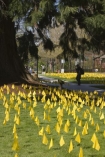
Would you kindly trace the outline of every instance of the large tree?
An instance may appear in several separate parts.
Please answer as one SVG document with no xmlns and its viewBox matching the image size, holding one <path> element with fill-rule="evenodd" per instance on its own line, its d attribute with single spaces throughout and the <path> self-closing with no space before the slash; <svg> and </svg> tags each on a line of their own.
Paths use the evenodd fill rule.
<svg viewBox="0 0 105 157">
<path fill-rule="evenodd" d="M 10 2 L 12 1 L 8 0 L 5 0 L 0 2 L 0 80 L 7 81 L 7 80 L 11 81 L 15 81 L 28 80 L 27 77 L 24 67 L 22 64 L 17 52 L 17 47 L 15 37 L 15 31 L 14 22 L 12 16 L 10 16 L 9 12 Z"/>
<path fill-rule="evenodd" d="M 24 17 L 25 20 L 33 27 L 36 25 L 38 25 L 38 21 L 39 21 L 39 25 L 37 30 L 38 30 L 41 37 L 43 38 L 44 46 L 45 49 L 52 49 L 53 47 L 51 40 L 44 37 L 39 28 L 47 26 L 49 22 L 48 14 L 49 10 L 53 5 L 51 3 L 55 1 L 45 1 L 35 0 L 31 1 L 27 0 L 26 1 L 22 0 L 0 0 L 0 80 L 7 80 L 7 79 L 12 81 L 27 80 L 31 79 L 31 78 L 26 72 L 24 67 L 21 62 L 20 57 L 19 57 L 17 52 L 16 37 L 15 38 L 16 33 L 14 25 L 14 22 L 19 20 Z M 39 2 L 40 4 L 40 9 L 39 6 Z M 50 44 L 50 48 L 49 46 Z"/>
</svg>

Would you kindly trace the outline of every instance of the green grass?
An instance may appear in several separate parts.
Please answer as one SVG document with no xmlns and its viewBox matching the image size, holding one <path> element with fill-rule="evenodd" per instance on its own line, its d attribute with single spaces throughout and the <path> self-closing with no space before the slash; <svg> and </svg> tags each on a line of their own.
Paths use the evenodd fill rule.
<svg viewBox="0 0 105 157">
<path fill-rule="evenodd" d="M 105 128 L 105 118 L 100 121 L 100 115 L 103 113 L 105 116 L 105 107 L 102 108 L 94 105 L 102 98 L 94 94 L 87 95 L 87 93 L 83 93 L 79 92 L 78 93 L 72 92 L 68 92 L 64 90 L 60 91 L 61 90 L 51 89 L 51 91 L 45 91 L 50 95 L 55 95 L 52 100 L 48 99 L 42 101 L 42 99 L 37 100 L 37 106 L 33 107 L 34 101 L 28 98 L 28 96 L 26 100 L 19 95 L 12 96 L 10 95 L 0 94 L 0 157 L 10 157 L 14 156 L 17 151 L 19 157 L 57 157 L 79 157 L 79 152 L 81 146 L 85 157 L 105 157 L 105 153 L 104 149 L 105 143 L 105 138 L 103 135 Z M 14 120 L 15 115 L 19 115 L 20 119 L 20 124 L 16 125 L 17 131 L 16 131 L 18 136 L 19 150 L 15 151 L 12 150 L 13 141 L 14 141 L 13 127 L 15 123 Z M 91 139 L 94 132 L 98 139 L 100 146 L 100 150 L 98 151 L 92 148 L 92 144 Z M 39 136 L 39 132 L 42 127 L 44 127 L 44 132 L 48 140 L 48 145 L 42 144 L 42 136 Z M 55 127 L 58 121 L 57 117 L 61 117 L 62 123 L 60 133 L 57 133 Z M 79 133 L 81 138 L 81 143 L 76 142 L 75 139 L 76 136 L 73 136 L 75 127 Z M 89 127 L 87 135 L 82 135 L 83 126 L 84 126 L 87 121 Z M 69 118 L 70 124 L 68 134 L 64 130 L 64 126 L 67 120 Z M 4 126 L 3 122 L 5 117 L 6 110 L 9 111 L 9 120 Z M 60 147 L 59 142 L 62 134 L 66 144 Z M 73 145 L 73 151 L 68 154 L 69 144 L 72 139 Z M 49 144 L 52 137 L 54 143 L 53 147 L 49 150 Z M 45 129 L 48 124 L 51 130 L 51 134 L 48 134 Z M 50 116 L 50 122 L 48 119 L 44 120 L 44 112 Z M 85 101 L 83 107 L 79 101 L 78 102 L 78 97 Z M 30 109 L 34 109 L 34 116 L 33 119 L 30 115 Z M 92 107 L 91 102 L 96 96 L 97 99 Z M 39 120 L 39 127 L 35 121 L 37 116 Z M 59 97 L 58 102 L 54 102 L 55 96 Z M 100 129 L 96 133 L 96 125 L 98 124 Z M 80 119 L 82 122 L 82 126 L 78 126 Z M 26 109 L 22 107 L 24 102 L 26 105 Z M 92 119 L 90 119 L 90 115 L 94 121 L 94 125 L 92 125 Z M 20 114 L 17 112 L 20 106 Z M 99 103 L 100 105 L 103 101 L 105 103 L 102 99 Z M 71 112 L 68 116 L 69 108 Z M 91 101 L 86 99 L 90 97 Z M 17 104 L 20 100 L 20 104 L 18 106 Z M 57 109 L 61 109 L 59 111 L 57 114 Z M 86 117 L 84 117 L 84 113 L 86 113 Z M 5 106 L 6 102 L 9 105 Z M 87 100 L 88 105 L 85 104 Z M 15 99 L 11 101 L 11 98 Z M 67 93 L 70 97 L 65 94 Z M 75 96 L 77 97 L 74 101 Z M 77 118 L 78 120 L 76 124 Z"/>
<path fill-rule="evenodd" d="M 81 78 L 81 82 L 84 84 L 101 84 L 99 85 L 103 84 L 103 80 L 102 80 L 98 78 L 97 79 L 95 78 L 90 78 L 86 79 L 88 78 L 84 79 L 86 78 Z M 46 77 L 56 79 L 60 79 L 64 81 L 75 83 L 77 83 L 76 79 L 74 78 L 72 78 L 68 79 L 62 76 L 63 77 L 59 77 L 59 75 L 57 76 L 50 75 L 46 75 Z M 42 76 L 44 76 L 43 74 Z"/>
</svg>

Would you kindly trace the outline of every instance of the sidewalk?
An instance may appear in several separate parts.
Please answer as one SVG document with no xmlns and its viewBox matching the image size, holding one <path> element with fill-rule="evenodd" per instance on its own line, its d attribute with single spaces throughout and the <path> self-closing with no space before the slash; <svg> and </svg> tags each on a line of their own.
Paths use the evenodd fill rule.
<svg viewBox="0 0 105 157">
<path fill-rule="evenodd" d="M 80 90 L 84 92 L 85 91 L 92 92 L 96 91 L 100 93 L 105 92 L 105 90 L 103 89 L 92 87 L 96 85 L 97 86 L 99 85 L 97 84 L 81 84 L 79 87 L 76 83 L 66 82 L 65 82 L 62 87 L 64 89 L 71 90 L 80 91 Z M 39 77 L 43 84 L 45 84 L 49 86 L 56 87 L 60 87 L 60 83 L 59 85 L 58 80 L 59 79 L 49 78 L 45 76 L 39 75 Z"/>
</svg>

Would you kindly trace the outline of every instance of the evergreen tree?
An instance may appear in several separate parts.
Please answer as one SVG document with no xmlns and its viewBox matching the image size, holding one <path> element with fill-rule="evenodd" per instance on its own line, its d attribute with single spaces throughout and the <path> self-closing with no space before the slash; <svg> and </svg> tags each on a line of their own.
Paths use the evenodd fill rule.
<svg viewBox="0 0 105 157">
<path fill-rule="evenodd" d="M 41 6 L 39 9 L 39 2 L 41 1 L 35 0 L 37 1 L 32 0 L 34 1 L 25 0 L 27 1 L 19 0 L 2 0 L 4 1 L 0 1 L 0 80 L 20 81 L 25 80 L 31 79 L 32 80 L 26 72 L 24 67 L 21 62 L 19 55 L 18 57 L 16 41 L 15 35 L 16 35 L 14 24 L 15 21 L 19 21 L 20 19 L 24 17 L 28 21 L 33 24 L 33 16 L 31 15 L 35 14 L 36 16 L 34 20 L 34 23 L 36 23 L 41 20 L 40 19 L 40 14 L 43 15 L 41 14 L 45 13 L 39 10 L 43 9 L 43 5 L 41 5 L 45 3 L 40 3 L 40 7 Z M 49 4 L 48 0 L 45 4 L 47 10 Z M 29 50 L 32 52 L 33 47 L 31 46 L 29 46 Z M 46 39 L 45 42 L 45 48 L 47 48 L 46 43 Z M 37 18 L 38 15 L 38 20 Z M 51 9 L 50 7 L 49 9 Z M 39 15 L 39 11 L 40 13 Z M 41 18 L 42 20 L 42 16 Z M 50 40 L 49 41 L 50 43 Z"/>
</svg>

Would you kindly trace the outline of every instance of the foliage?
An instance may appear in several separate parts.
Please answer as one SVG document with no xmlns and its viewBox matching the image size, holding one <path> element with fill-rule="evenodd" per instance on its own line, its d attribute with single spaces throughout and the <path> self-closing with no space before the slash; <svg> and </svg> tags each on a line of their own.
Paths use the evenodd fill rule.
<svg viewBox="0 0 105 157">
<path fill-rule="evenodd" d="M 31 56 L 36 58 L 37 60 L 38 58 L 38 50 L 34 42 L 34 36 L 31 31 L 26 31 L 23 36 L 17 38 L 18 46 L 18 52 L 21 58 L 22 62 L 24 62 L 28 61 L 28 54 L 30 53 Z"/>
<path fill-rule="evenodd" d="M 27 0 L 26 1 L 22 0 L 7 0 L 9 1 L 4 1 L 6 6 L 2 5 L 1 6 L 1 10 L 2 16 L 11 17 L 13 21 L 17 21 L 20 22 L 20 21 L 23 17 L 26 24 L 32 26 L 33 29 L 37 27 L 37 30 L 40 35 L 39 35 L 43 42 L 43 49 L 53 51 L 55 47 L 55 46 L 51 38 L 46 37 L 44 33 L 43 29 L 47 29 L 49 31 L 50 29 L 54 29 L 54 27 L 58 27 L 63 24 L 64 28 L 64 31 L 59 39 L 60 41 L 58 46 L 60 45 L 63 49 L 62 53 L 64 56 L 64 58 L 71 57 L 71 58 L 80 56 L 80 54 L 84 60 L 84 54 L 85 50 L 92 50 L 92 51 L 100 53 L 100 50 L 104 52 L 105 48 L 105 1 L 103 0 L 85 0 L 87 1 L 81 0 L 78 3 L 78 0 L 72 1 L 74 0 L 65 0 L 67 1 L 60 0 L 60 2 L 56 7 L 55 2 L 55 0 L 35 0 L 31 1 Z M 51 24 L 52 22 L 52 17 L 55 17 L 56 21 L 56 26 L 55 24 L 53 28 Z M 31 45 L 30 50 L 31 51 L 35 51 L 36 47 Z M 24 49 L 26 56 L 24 56 L 24 59 L 27 58 L 27 49 L 28 48 Z M 82 34 L 83 35 L 78 36 L 80 30 L 81 31 L 84 30 Z M 1 29 L 0 32 L 2 31 Z M 24 40 L 23 43 L 24 45 Z"/>
</svg>

